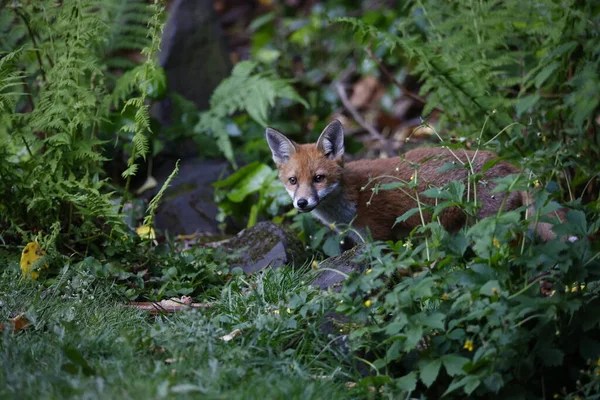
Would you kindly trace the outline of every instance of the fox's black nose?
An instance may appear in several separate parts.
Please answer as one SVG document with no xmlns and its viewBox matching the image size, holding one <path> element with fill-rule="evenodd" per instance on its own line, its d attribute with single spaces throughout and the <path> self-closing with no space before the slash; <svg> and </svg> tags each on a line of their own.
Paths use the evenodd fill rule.
<svg viewBox="0 0 600 400">
<path fill-rule="evenodd" d="M 308 201 L 304 198 L 302 198 L 297 201 L 297 203 L 298 207 L 302 209 L 303 209 L 308 205 Z"/>
</svg>

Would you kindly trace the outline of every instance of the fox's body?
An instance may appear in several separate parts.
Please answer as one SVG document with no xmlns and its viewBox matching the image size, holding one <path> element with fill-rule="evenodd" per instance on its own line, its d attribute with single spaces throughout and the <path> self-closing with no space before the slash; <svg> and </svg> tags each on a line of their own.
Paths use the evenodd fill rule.
<svg viewBox="0 0 600 400">
<path fill-rule="evenodd" d="M 343 128 L 337 120 L 326 127 L 316 144 L 296 144 L 275 130 L 267 128 L 267 138 L 279 171 L 279 176 L 293 200 L 295 208 L 302 212 L 310 211 L 325 224 L 345 225 L 352 223 L 353 228 L 364 231 L 368 228 L 375 240 L 400 239 L 423 222 L 419 213 L 413 215 L 403 222 L 395 224 L 397 218 L 417 206 L 416 195 L 429 188 L 441 188 L 453 181 L 463 181 L 466 187 L 469 172 L 468 168 L 453 168 L 440 172 L 441 168 L 451 163 L 471 163 L 473 172 L 480 173 L 483 165 L 497 156 L 490 152 L 458 150 L 453 153 L 445 148 L 422 148 L 409 151 L 401 157 L 384 159 L 355 161 L 343 164 Z M 504 193 L 491 194 L 494 187 L 493 179 L 520 172 L 517 167 L 501 161 L 489 168 L 479 180 L 475 190 L 480 207 L 478 217 L 483 218 L 497 213 L 500 209 L 511 210 L 523 206 L 527 196 L 516 192 L 510 193 L 506 199 Z M 458 230 L 467 223 L 465 212 L 456 207 L 444 209 L 438 219 L 448 231 Z M 373 191 L 374 183 L 409 182 L 414 179 L 419 187 Z M 434 205 L 435 199 L 419 196 L 420 203 Z M 425 212 L 425 222 L 430 222 L 431 216 Z M 553 234 L 548 228 L 548 234 L 550 239 Z"/>
</svg>

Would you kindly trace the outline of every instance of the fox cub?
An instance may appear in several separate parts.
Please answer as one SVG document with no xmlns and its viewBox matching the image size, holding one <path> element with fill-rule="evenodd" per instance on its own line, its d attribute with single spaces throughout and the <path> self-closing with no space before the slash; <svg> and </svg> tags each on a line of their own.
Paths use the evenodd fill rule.
<svg viewBox="0 0 600 400">
<path fill-rule="evenodd" d="M 368 229 L 375 240 L 397 240 L 407 235 L 414 228 L 422 223 L 419 213 L 414 214 L 403 222 L 395 224 L 397 218 L 417 206 L 416 194 L 433 187 L 441 188 L 452 181 L 462 181 L 467 185 L 468 172 L 467 168 L 453 168 L 440 173 L 440 168 L 452 162 L 471 163 L 474 173 L 480 173 L 483 165 L 497 155 L 487 151 L 474 151 L 458 150 L 453 153 L 443 148 L 421 148 L 408 151 L 401 157 L 372 160 L 361 160 L 344 163 L 344 134 L 342 124 L 335 119 L 322 132 L 316 143 L 306 144 L 297 144 L 273 128 L 266 128 L 266 137 L 281 180 L 292 199 L 294 207 L 300 212 L 311 212 L 325 224 L 349 225 L 363 233 Z M 511 164 L 501 161 L 489 168 L 477 183 L 476 195 L 480 206 L 478 218 L 482 218 L 496 214 L 501 207 L 506 210 L 512 210 L 528 203 L 527 193 L 491 193 L 495 185 L 492 179 L 518 173 L 519 169 Z M 468 222 L 464 212 L 455 206 L 444 210 L 439 216 L 440 223 L 449 231 L 458 230 Z M 417 180 L 418 187 L 384 190 L 374 194 L 368 184 L 373 177 L 380 183 Z M 549 224 L 543 222 L 537 226 L 537 233 L 545 240 L 553 239 L 554 235 Z M 436 200 L 421 195 L 419 199 L 423 204 L 434 205 Z M 425 222 L 431 221 L 431 214 L 424 213 Z M 420 165 L 416 170 L 414 164 Z"/>
</svg>

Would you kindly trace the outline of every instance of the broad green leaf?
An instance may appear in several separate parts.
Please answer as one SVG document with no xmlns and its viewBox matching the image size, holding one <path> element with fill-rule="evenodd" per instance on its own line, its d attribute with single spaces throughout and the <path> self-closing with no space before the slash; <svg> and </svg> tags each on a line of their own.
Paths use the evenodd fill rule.
<svg viewBox="0 0 600 400">
<path fill-rule="evenodd" d="M 587 223 L 585 215 L 582 211 L 578 210 L 571 210 L 567 213 L 566 218 L 569 224 L 576 230 L 572 233 L 579 235 L 584 236 L 587 234 Z"/>
<path fill-rule="evenodd" d="M 326 239 L 324 244 L 323 247 L 323 252 L 329 257 L 338 255 L 341 253 L 340 248 L 340 240 L 338 236 L 339 235 L 331 235 Z"/>
<path fill-rule="evenodd" d="M 421 339 L 423 335 L 423 330 L 422 326 L 418 325 L 416 326 L 412 326 L 405 331 L 407 336 L 406 340 L 404 344 L 404 351 L 410 351 L 414 350 Z"/>
<path fill-rule="evenodd" d="M 467 380 L 464 387 L 464 392 L 468 395 L 470 395 L 481 383 L 480 379 L 474 376 L 468 376 L 464 379 L 468 379 Z"/>
<path fill-rule="evenodd" d="M 434 360 L 426 361 L 419 364 L 420 370 L 420 377 L 422 382 L 428 387 L 434 382 L 438 375 L 442 362 L 439 358 Z"/>
<path fill-rule="evenodd" d="M 447 354 L 449 355 L 444 355 L 441 359 L 448 375 L 453 376 L 460 375 L 464 375 L 465 371 L 461 368 L 470 360 L 468 358 L 452 354 Z"/>
<path fill-rule="evenodd" d="M 229 193 L 227 195 L 228 199 L 234 202 L 238 203 L 244 200 L 248 195 L 256 192 L 260 189 L 267 179 L 273 178 L 272 174 L 273 170 L 265 164 L 259 164 L 256 168 L 250 171 L 246 176 L 236 183 Z"/>
<path fill-rule="evenodd" d="M 417 373 L 413 371 L 413 372 L 410 373 L 400 378 L 396 381 L 399 388 L 408 392 L 414 391 L 416 389 L 417 379 Z"/>
<path fill-rule="evenodd" d="M 444 327 L 445 314 L 439 312 L 435 312 L 429 315 L 428 315 L 421 319 L 420 320 L 421 323 L 433 329 L 444 330 L 445 326 Z"/>
<path fill-rule="evenodd" d="M 261 165 L 261 162 L 255 161 L 241 168 L 226 178 L 213 183 L 212 186 L 216 188 L 222 188 L 233 185 L 235 183 L 240 180 L 247 175 L 251 173 Z"/>
</svg>

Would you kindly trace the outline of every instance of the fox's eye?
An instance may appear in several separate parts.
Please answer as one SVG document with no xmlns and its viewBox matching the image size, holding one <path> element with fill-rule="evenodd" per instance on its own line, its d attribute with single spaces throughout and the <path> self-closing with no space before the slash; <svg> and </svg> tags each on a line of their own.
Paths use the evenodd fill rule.
<svg viewBox="0 0 600 400">
<path fill-rule="evenodd" d="M 291 177 L 287 180 L 289 180 L 290 184 L 295 185 L 297 182 L 297 178 L 295 177 Z"/>
<path fill-rule="evenodd" d="M 319 182 L 323 181 L 324 177 L 324 175 L 317 175 L 314 177 L 314 181 L 318 183 Z"/>
</svg>

